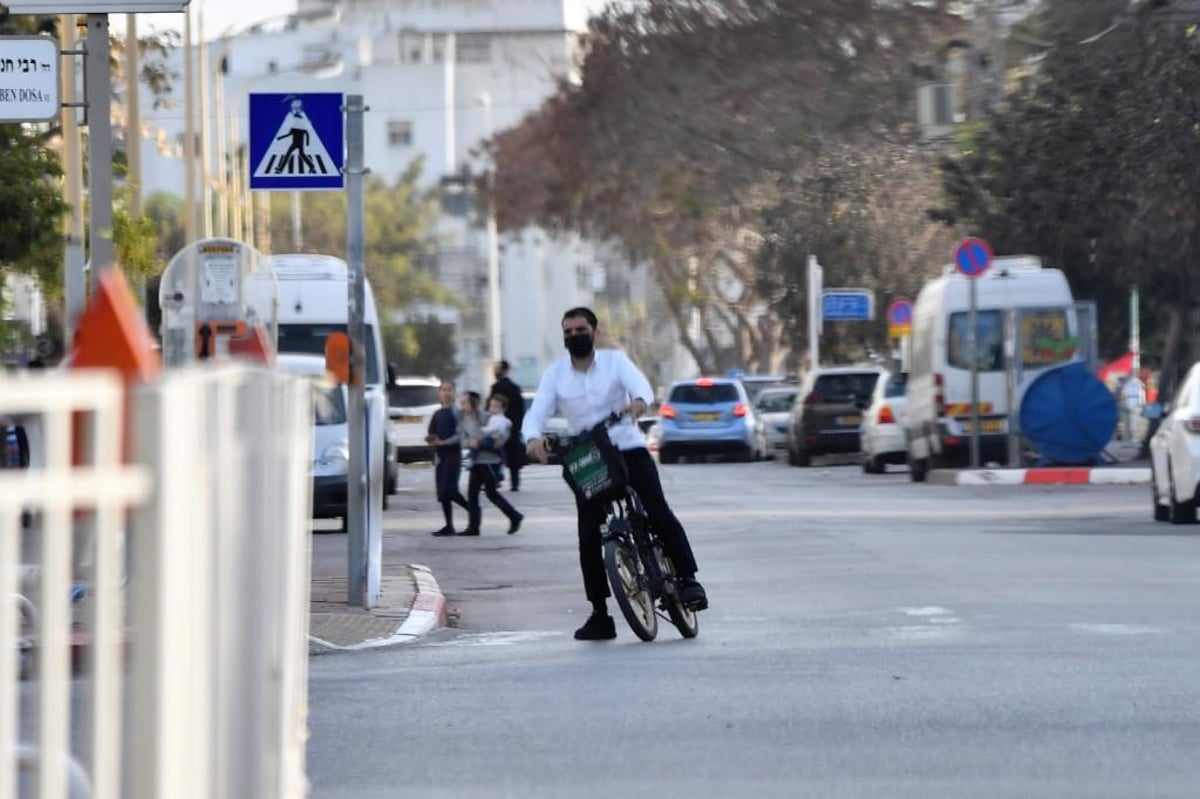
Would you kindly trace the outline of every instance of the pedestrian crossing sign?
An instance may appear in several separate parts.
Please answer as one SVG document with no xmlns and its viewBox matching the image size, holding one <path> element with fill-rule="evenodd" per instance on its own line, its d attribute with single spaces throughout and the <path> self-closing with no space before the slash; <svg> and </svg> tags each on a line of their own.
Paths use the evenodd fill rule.
<svg viewBox="0 0 1200 799">
<path fill-rule="evenodd" d="M 339 93 L 250 94 L 250 120 L 249 184 L 250 190 L 334 190 L 344 188 L 342 169 L 344 162 L 344 130 L 343 95 Z"/>
</svg>

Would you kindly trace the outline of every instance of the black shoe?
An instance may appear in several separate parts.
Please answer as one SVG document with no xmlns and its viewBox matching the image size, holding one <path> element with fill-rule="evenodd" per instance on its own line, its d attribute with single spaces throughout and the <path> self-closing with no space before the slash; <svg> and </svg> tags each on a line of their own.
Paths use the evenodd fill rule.
<svg viewBox="0 0 1200 799">
<path fill-rule="evenodd" d="M 615 623 L 610 615 L 593 613 L 584 624 L 573 635 L 576 640 L 610 640 L 616 637 Z"/>
<path fill-rule="evenodd" d="M 708 606 L 708 602 L 705 590 L 701 584 L 694 579 L 681 579 L 679 586 L 679 595 L 682 602 L 686 607 L 694 611 L 705 610 Z"/>
<path fill-rule="evenodd" d="M 469 527 L 456 534 L 459 536 L 480 536 L 480 528 L 475 528 Z"/>
<path fill-rule="evenodd" d="M 431 535 L 438 537 L 451 536 L 457 535 L 455 531 L 452 527 L 447 526 L 431 532 Z"/>
<path fill-rule="evenodd" d="M 519 514 L 510 520 L 510 526 L 507 532 L 511 535 L 518 531 L 524 518 L 522 514 Z"/>
</svg>

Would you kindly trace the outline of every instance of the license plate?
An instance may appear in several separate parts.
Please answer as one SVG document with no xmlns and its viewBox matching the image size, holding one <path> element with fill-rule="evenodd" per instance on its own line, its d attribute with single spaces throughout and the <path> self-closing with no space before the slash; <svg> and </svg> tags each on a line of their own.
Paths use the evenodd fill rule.
<svg viewBox="0 0 1200 799">
<path fill-rule="evenodd" d="M 695 413 L 691 415 L 694 421 L 704 421 L 713 422 L 718 421 L 720 417 L 720 413 Z"/>
<path fill-rule="evenodd" d="M 422 421 L 422 417 L 418 416 L 401 416 L 396 419 L 397 422 L 402 423 L 418 423 Z"/>
<path fill-rule="evenodd" d="M 839 416 L 836 420 L 838 425 L 845 426 L 858 425 L 861 423 L 862 419 L 860 415 L 851 415 L 849 416 Z"/>
<path fill-rule="evenodd" d="M 1005 426 L 1003 420 L 997 419 L 986 419 L 980 421 L 980 431 L 983 433 L 997 433 L 1004 432 Z M 962 424 L 964 433 L 968 433 L 972 432 L 972 424 L 970 420 L 965 420 Z"/>
</svg>

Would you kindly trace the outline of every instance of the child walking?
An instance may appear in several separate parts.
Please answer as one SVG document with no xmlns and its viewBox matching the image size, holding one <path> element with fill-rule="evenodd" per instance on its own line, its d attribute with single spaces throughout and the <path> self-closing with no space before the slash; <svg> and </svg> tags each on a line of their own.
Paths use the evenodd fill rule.
<svg viewBox="0 0 1200 799">
<path fill-rule="evenodd" d="M 507 533 L 512 534 L 518 531 L 523 517 L 497 490 L 497 471 L 503 460 L 502 452 L 511 430 L 511 422 L 504 415 L 504 397 L 494 396 L 489 399 L 489 410 L 491 414 L 485 426 L 479 412 L 479 394 L 467 391 L 462 400 L 462 434 L 466 445 L 473 450 L 472 464 L 469 474 L 467 501 L 470 520 L 469 527 L 458 535 L 480 535 L 481 511 L 479 496 L 481 488 L 491 503 L 508 517 L 510 525 Z"/>
<path fill-rule="evenodd" d="M 435 482 L 438 500 L 444 513 L 445 526 L 432 532 L 432 536 L 452 536 L 456 534 L 453 524 L 451 503 L 456 503 L 470 512 L 470 505 L 459 489 L 459 480 L 461 472 L 461 443 L 457 413 L 454 407 L 455 383 L 447 380 L 441 383 L 438 391 L 441 408 L 434 413 L 430 422 L 426 442 L 434 446 Z"/>
</svg>

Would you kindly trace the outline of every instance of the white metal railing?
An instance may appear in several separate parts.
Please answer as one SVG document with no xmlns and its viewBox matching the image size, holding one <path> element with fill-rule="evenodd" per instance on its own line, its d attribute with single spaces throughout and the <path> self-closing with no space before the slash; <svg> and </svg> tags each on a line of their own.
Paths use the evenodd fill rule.
<svg viewBox="0 0 1200 799">
<path fill-rule="evenodd" d="M 28 470 L 0 470 L 0 599 L 20 593 L 22 575 L 35 575 L 36 643 L 32 679 L 22 684 L 18 670 L 18 602 L 0 602 L 0 726 L 0 796 L 157 798 L 300 797 L 307 793 L 305 763 L 311 428 L 311 399 L 305 386 L 293 378 L 245 365 L 182 371 L 134 391 L 127 404 L 116 378 L 102 373 L 42 374 L 0 378 L 0 417 L 20 414 L 35 455 Z M 88 641 L 81 680 L 72 682 L 72 635 Z M 71 589 L 81 583 L 87 596 L 73 606 Z M 22 530 L 21 510 L 31 511 L 35 524 Z M 124 447 L 134 465 L 122 465 Z"/>
</svg>

